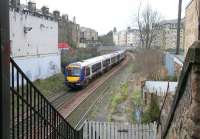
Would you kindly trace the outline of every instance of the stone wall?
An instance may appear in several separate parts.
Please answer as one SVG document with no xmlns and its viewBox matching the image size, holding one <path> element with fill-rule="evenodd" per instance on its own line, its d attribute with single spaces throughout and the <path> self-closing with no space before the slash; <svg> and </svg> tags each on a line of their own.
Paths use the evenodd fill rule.
<svg viewBox="0 0 200 139">
<path fill-rule="evenodd" d="M 191 83 L 190 81 L 191 77 L 189 77 L 189 79 L 186 86 L 187 86 L 184 92 L 184 94 L 178 105 L 177 109 L 174 116 L 173 122 L 170 128 L 169 133 L 167 136 L 167 139 L 189 139 L 189 135 L 187 127 L 188 127 L 188 123 L 190 119 L 188 119 L 188 118 L 190 114 L 191 98 L 190 90 L 191 88 Z"/>
<path fill-rule="evenodd" d="M 185 54 L 187 53 L 188 49 L 192 44 L 193 42 L 197 40 L 198 36 L 198 10 L 200 10 L 198 5 L 199 5 L 199 0 L 192 0 L 186 8 L 185 21 L 185 40 L 184 44 L 185 48 Z"/>
<path fill-rule="evenodd" d="M 182 65 L 179 64 L 175 62 L 174 65 L 175 69 L 175 73 L 176 77 L 179 77 L 182 69 Z"/>
<path fill-rule="evenodd" d="M 181 74 L 176 92 L 170 112 L 168 116 L 167 121 L 166 123 L 162 123 L 164 126 L 162 134 L 162 138 L 171 139 L 196 139 L 200 138 L 200 106 L 200 41 L 196 41 L 189 49 Z"/>
</svg>

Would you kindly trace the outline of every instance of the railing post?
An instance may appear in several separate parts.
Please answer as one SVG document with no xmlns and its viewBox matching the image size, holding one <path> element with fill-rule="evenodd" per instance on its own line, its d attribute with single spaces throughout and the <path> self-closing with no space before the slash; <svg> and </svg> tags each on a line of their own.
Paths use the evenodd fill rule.
<svg viewBox="0 0 200 139">
<path fill-rule="evenodd" d="M 10 86 L 9 88 L 10 79 L 9 70 L 10 72 L 9 65 L 10 50 L 9 41 L 9 0 L 0 0 L 0 48 L 1 46 L 0 53 L 0 138 L 3 139 L 9 139 L 10 127 L 9 129 L 10 123 L 10 97 L 9 99 L 10 91 Z"/>
</svg>

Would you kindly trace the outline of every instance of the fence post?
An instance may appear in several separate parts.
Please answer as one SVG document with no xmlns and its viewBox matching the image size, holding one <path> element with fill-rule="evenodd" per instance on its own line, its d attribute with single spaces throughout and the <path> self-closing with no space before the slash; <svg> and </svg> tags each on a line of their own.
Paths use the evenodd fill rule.
<svg viewBox="0 0 200 139">
<path fill-rule="evenodd" d="M 10 127 L 9 129 L 10 123 L 10 96 L 9 98 L 10 92 L 10 85 L 9 87 L 10 80 L 9 58 L 10 58 L 9 33 L 9 0 L 0 0 L 0 48 L 1 46 L 0 53 L 0 138 L 3 139 L 9 139 Z"/>
</svg>

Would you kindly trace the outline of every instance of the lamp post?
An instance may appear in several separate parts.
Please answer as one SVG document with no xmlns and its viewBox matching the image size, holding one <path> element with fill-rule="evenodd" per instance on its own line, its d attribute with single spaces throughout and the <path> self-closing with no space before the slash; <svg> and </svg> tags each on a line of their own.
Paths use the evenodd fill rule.
<svg viewBox="0 0 200 139">
<path fill-rule="evenodd" d="M 182 0 L 179 0 L 178 11 L 178 17 L 177 30 L 177 39 L 176 52 L 177 56 L 179 54 L 180 44 L 180 31 L 181 23 L 181 19 L 182 5 Z"/>
</svg>

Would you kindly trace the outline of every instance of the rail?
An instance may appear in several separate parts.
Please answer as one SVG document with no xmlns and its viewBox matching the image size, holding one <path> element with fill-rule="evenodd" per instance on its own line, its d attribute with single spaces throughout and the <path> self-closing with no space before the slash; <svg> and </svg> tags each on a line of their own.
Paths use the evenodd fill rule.
<svg viewBox="0 0 200 139">
<path fill-rule="evenodd" d="M 19 139 L 23 138 L 32 139 L 39 138 L 43 139 L 47 138 L 54 139 L 83 139 L 83 132 L 82 128 L 78 131 L 73 128 L 64 118 L 52 105 L 45 97 L 36 87 L 28 77 L 24 73 L 20 68 L 14 61 L 11 57 L 10 59 L 10 82 L 11 116 L 11 122 L 10 126 L 11 130 L 10 134 L 10 138 L 15 139 Z"/>
</svg>

